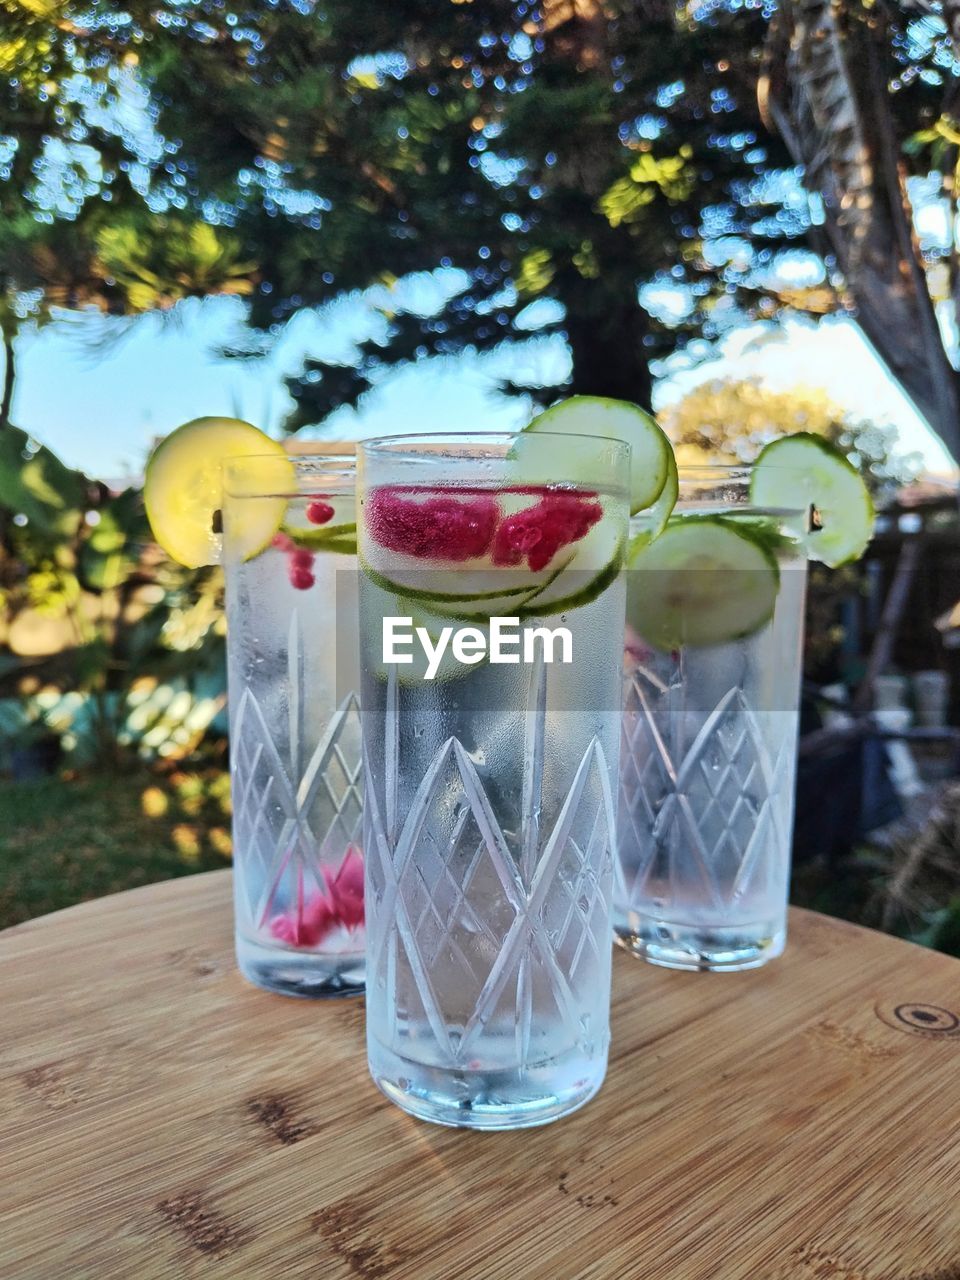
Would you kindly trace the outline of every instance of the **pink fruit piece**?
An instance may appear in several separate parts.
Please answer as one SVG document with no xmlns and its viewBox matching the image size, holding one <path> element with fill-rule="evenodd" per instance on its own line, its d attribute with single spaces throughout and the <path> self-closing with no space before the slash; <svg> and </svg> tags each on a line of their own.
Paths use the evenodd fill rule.
<svg viewBox="0 0 960 1280">
<path fill-rule="evenodd" d="M 500 522 L 494 541 L 492 556 L 495 565 L 517 565 L 525 558 L 531 571 L 538 572 L 549 564 L 560 548 L 580 540 L 602 516 L 602 506 L 597 502 L 579 495 L 548 493 L 533 505 Z"/>
<path fill-rule="evenodd" d="M 313 500 L 307 505 L 306 512 L 307 520 L 313 524 L 320 525 L 327 523 L 332 519 L 335 513 L 334 507 L 325 501 L 319 500 Z"/>
<path fill-rule="evenodd" d="M 314 558 L 314 553 L 310 550 L 306 548 L 296 548 L 290 554 L 290 561 L 292 566 L 312 569 Z"/>
<path fill-rule="evenodd" d="M 364 875 L 362 855 L 355 845 L 350 845 L 338 870 L 334 874 L 325 868 L 324 873 L 335 919 L 346 928 L 353 928 L 364 925 L 364 904 L 363 899 Z"/>
<path fill-rule="evenodd" d="M 523 559 L 533 552 L 544 536 L 540 512 L 541 503 L 503 519 L 498 528 L 493 545 L 492 555 L 493 563 L 499 566 L 519 565 Z"/>
<path fill-rule="evenodd" d="M 648 662 L 653 658 L 654 652 L 647 644 L 640 635 L 628 622 L 625 629 L 624 653 L 636 663 Z"/>
<path fill-rule="evenodd" d="M 368 525 L 373 538 L 385 548 L 418 557 L 436 560 L 463 561 L 483 555 L 490 546 L 500 513 L 497 502 L 493 498 L 482 496 L 469 499 L 439 495 L 418 501 L 403 496 L 391 487 L 381 487 L 374 492 L 368 505 Z"/>
<path fill-rule="evenodd" d="M 309 945 L 316 945 L 336 928 L 337 921 L 332 905 L 322 893 L 318 892 L 307 900 L 304 906 L 304 929 L 311 940 Z"/>
<path fill-rule="evenodd" d="M 310 588 L 314 585 L 315 581 L 314 575 L 310 568 L 292 563 L 289 568 L 289 579 L 291 586 L 298 590 L 305 590 Z"/>
<path fill-rule="evenodd" d="M 337 925 L 330 903 L 324 895 L 318 891 L 311 895 L 300 905 L 298 910 L 276 916 L 270 921 L 270 932 L 277 939 L 295 947 L 316 947 Z"/>
<path fill-rule="evenodd" d="M 286 534 L 282 532 L 278 532 L 274 536 L 271 542 L 272 546 L 284 552 L 292 552 L 295 548 L 295 544 L 291 538 Z"/>
</svg>

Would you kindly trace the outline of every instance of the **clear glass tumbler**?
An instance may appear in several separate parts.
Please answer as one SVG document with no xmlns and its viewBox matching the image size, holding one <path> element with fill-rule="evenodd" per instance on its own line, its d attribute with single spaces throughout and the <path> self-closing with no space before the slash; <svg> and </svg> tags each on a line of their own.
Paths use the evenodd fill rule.
<svg viewBox="0 0 960 1280">
<path fill-rule="evenodd" d="M 627 625 L 624 661 L 624 702 L 620 770 L 615 933 L 623 946 L 653 963 L 681 969 L 736 970 L 757 967 L 782 952 L 786 938 L 786 915 L 793 819 L 806 569 L 806 556 L 797 540 L 807 519 L 806 512 L 761 510 L 750 505 L 748 468 L 692 468 L 680 471 L 680 496 L 668 529 L 688 519 L 693 557 L 681 565 L 669 565 L 662 555 L 651 569 L 628 569 L 628 618 L 650 619 L 653 633 L 673 604 L 689 595 L 694 643 L 657 644 Z M 740 532 L 765 551 L 762 568 L 721 570 L 712 559 L 717 529 Z M 646 532 L 643 513 L 631 522 L 631 534 Z M 740 620 L 749 633 L 728 639 Z M 755 630 L 754 608 L 765 621 Z"/>
<path fill-rule="evenodd" d="M 225 467 L 223 521 L 226 592 L 236 954 L 246 979 L 269 990 L 300 996 L 347 994 L 364 990 L 364 950 L 361 756 L 356 579 L 355 461 L 351 456 L 302 454 L 292 458 L 296 481 L 292 485 L 290 463 L 273 455 Z M 287 503 L 281 527 L 259 553 L 244 559 L 240 553 L 266 501 Z"/>
<path fill-rule="evenodd" d="M 363 730 L 366 773 L 365 830 L 368 950 L 367 1035 L 369 1068 L 376 1083 L 398 1106 L 423 1119 L 462 1127 L 505 1129 L 547 1123 L 583 1105 L 601 1086 L 608 1056 L 613 862 L 624 592 L 621 568 L 626 536 L 629 450 L 617 441 L 489 435 L 395 437 L 358 445 Z M 419 639 L 403 647 L 412 661 L 393 663 L 383 644 L 385 619 L 406 618 L 435 648 L 447 627 L 473 642 L 461 661 L 448 645 L 432 674 Z M 495 661 L 498 627 L 515 636 L 506 661 Z M 533 634 L 563 627 L 569 634 L 569 655 L 562 642 Z"/>
</svg>

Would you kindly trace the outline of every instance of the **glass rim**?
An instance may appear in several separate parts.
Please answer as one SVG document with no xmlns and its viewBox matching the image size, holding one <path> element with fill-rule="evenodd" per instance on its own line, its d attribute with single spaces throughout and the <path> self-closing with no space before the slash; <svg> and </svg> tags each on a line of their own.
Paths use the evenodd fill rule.
<svg viewBox="0 0 960 1280">
<path fill-rule="evenodd" d="M 344 481 L 338 492 L 344 496 L 354 491 L 357 483 L 357 459 L 354 453 L 312 452 L 286 453 L 282 456 L 273 451 L 230 456 L 221 462 L 222 497 L 234 499 L 255 499 L 267 497 L 285 497 L 290 499 L 309 496 L 311 486 L 304 487 L 304 482 L 314 477 L 321 481 L 325 478 Z M 257 462 L 277 464 L 288 462 L 294 467 L 295 485 L 268 486 L 266 482 L 262 490 L 256 487 L 257 475 L 252 476 L 244 469 Z M 231 471 L 240 468 L 240 474 L 231 485 Z"/>
<path fill-rule="evenodd" d="M 355 467 L 356 457 L 354 453 L 324 452 L 297 452 L 289 453 L 285 452 L 284 457 L 293 464 L 321 461 L 325 463 L 344 464 Z M 280 455 L 275 452 L 256 452 L 256 453 L 232 455 L 222 461 L 221 466 L 224 471 L 234 464 L 249 462 L 257 460 L 278 462 L 282 460 Z"/>
<path fill-rule="evenodd" d="M 491 444 L 510 442 L 523 438 L 530 440 L 541 439 L 547 442 L 566 440 L 589 442 L 598 446 L 611 445 L 629 448 L 629 442 L 616 437 L 606 437 L 583 433 L 541 431 L 531 432 L 521 429 L 516 430 L 419 432 L 406 432 L 375 436 L 356 441 L 357 453 L 380 453 L 401 456 L 405 451 L 415 455 L 425 451 L 416 449 L 416 442 L 422 442 L 438 444 L 445 442 L 455 444 L 459 442 L 481 444 L 488 440 Z"/>
</svg>

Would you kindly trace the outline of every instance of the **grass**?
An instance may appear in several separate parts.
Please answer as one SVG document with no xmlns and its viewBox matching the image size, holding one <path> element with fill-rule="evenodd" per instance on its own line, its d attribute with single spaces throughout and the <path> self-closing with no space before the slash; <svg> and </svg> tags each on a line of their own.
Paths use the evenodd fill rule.
<svg viewBox="0 0 960 1280">
<path fill-rule="evenodd" d="M 182 875 L 229 866 L 230 855 L 228 778 L 222 769 L 206 767 L 197 771 L 137 768 L 127 772 L 56 776 L 18 782 L 0 780 L 0 928 L 103 895 Z"/>
</svg>

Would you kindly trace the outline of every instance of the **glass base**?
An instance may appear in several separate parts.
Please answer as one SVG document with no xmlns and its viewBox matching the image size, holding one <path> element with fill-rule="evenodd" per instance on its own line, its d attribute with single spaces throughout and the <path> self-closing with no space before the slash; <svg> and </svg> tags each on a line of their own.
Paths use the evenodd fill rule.
<svg viewBox="0 0 960 1280">
<path fill-rule="evenodd" d="M 606 1056 L 585 1063 L 581 1054 L 565 1062 L 524 1070 L 454 1071 L 404 1059 L 378 1045 L 371 1044 L 369 1066 L 375 1084 L 391 1101 L 414 1117 L 445 1126 L 493 1131 L 542 1126 L 578 1110 L 593 1098 L 603 1084 L 607 1063 Z"/>
<path fill-rule="evenodd" d="M 786 942 L 786 926 L 784 918 L 719 927 L 672 922 L 631 911 L 625 920 L 615 920 L 615 937 L 620 946 L 647 961 L 663 967 L 693 971 L 734 972 L 760 967 L 783 952 Z"/>
<path fill-rule="evenodd" d="M 246 980 L 256 986 L 275 993 L 306 998 L 362 995 L 365 989 L 365 964 L 363 954 L 353 953 L 334 955 L 263 946 L 242 937 L 236 937 L 236 952 L 238 967 Z"/>
</svg>

